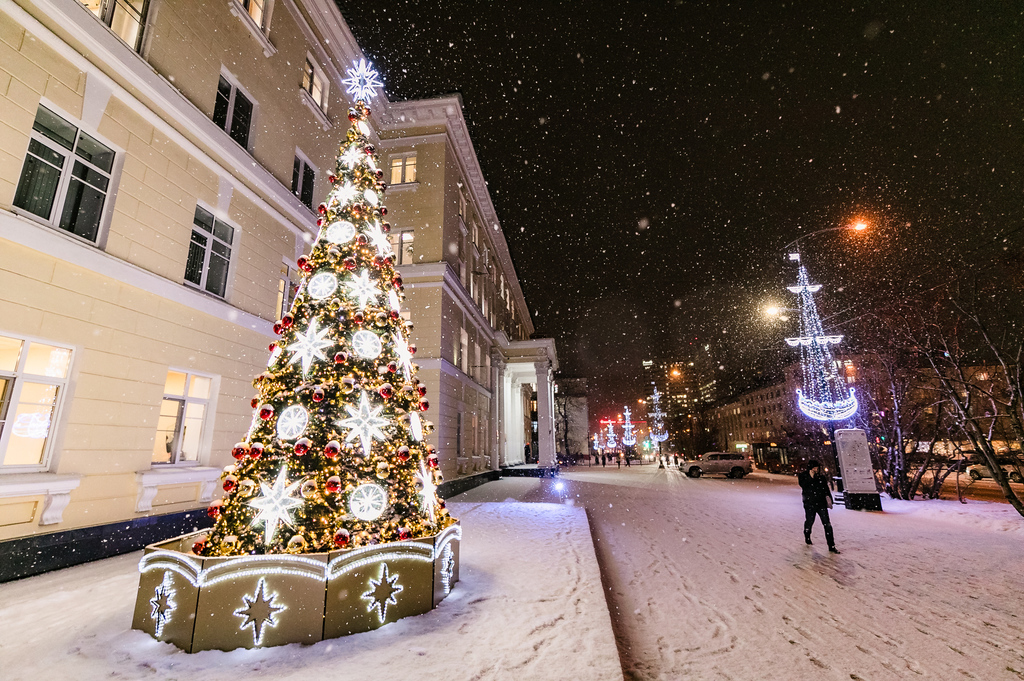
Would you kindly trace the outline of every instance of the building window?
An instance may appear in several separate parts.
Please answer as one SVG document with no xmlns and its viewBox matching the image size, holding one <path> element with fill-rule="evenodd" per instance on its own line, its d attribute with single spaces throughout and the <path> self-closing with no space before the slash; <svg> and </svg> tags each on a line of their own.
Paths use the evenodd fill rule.
<svg viewBox="0 0 1024 681">
<path fill-rule="evenodd" d="M 305 64 L 303 75 L 302 87 L 310 96 L 321 110 L 326 112 L 327 106 L 328 82 L 322 71 L 311 59 L 307 57 Z"/>
<path fill-rule="evenodd" d="M 397 257 L 396 264 L 400 265 L 412 263 L 414 233 L 413 229 L 399 232 L 393 232 L 390 238 L 392 249 L 395 253 Z"/>
<path fill-rule="evenodd" d="M 135 51 L 139 51 L 148 8 L 148 0 L 81 0 L 83 4 Z"/>
<path fill-rule="evenodd" d="M 281 278 L 279 282 L 276 306 L 277 318 L 281 317 L 290 310 L 292 302 L 297 291 L 297 286 L 292 283 L 292 268 L 286 264 L 282 264 L 281 271 Z"/>
<path fill-rule="evenodd" d="M 466 330 L 462 329 L 460 333 L 459 360 L 459 367 L 463 373 L 468 373 L 469 337 Z"/>
<path fill-rule="evenodd" d="M 29 468 L 40 469 L 45 468 L 52 427 L 57 418 L 71 362 L 71 349 L 15 337 L 0 335 L 0 468 L 14 472 Z"/>
<path fill-rule="evenodd" d="M 467 200 L 464 192 L 460 187 L 459 192 L 459 203 L 458 208 L 459 212 L 458 214 L 464 218 L 466 217 L 468 208 L 467 204 Z"/>
<path fill-rule="evenodd" d="M 302 203 L 312 210 L 313 206 L 313 192 L 315 180 L 315 170 L 306 160 L 296 155 L 293 166 L 292 187 L 292 192 L 299 198 Z"/>
<path fill-rule="evenodd" d="M 221 298 L 225 295 L 234 229 L 221 220 L 215 219 L 212 213 L 197 205 L 196 209 L 185 275 L 185 280 Z"/>
<path fill-rule="evenodd" d="M 266 4 L 265 0 L 239 0 L 239 2 L 260 29 L 265 29 L 264 24 L 266 13 Z"/>
<path fill-rule="evenodd" d="M 153 464 L 177 464 L 198 461 L 202 440 L 203 428 L 208 410 L 212 384 L 212 378 L 172 369 L 167 372 L 164 394 L 161 404 L 152 457 Z"/>
<path fill-rule="evenodd" d="M 32 129 L 27 153 L 14 199 L 14 206 L 40 217 L 52 225 L 93 242 L 97 240 L 105 202 L 111 183 L 111 176 L 115 155 L 114 151 L 43 106 L 39 106 Z"/>
<path fill-rule="evenodd" d="M 417 181 L 416 168 L 416 155 L 414 154 L 391 159 L 391 177 L 390 184 L 394 185 L 406 183 L 412 183 Z"/>
<path fill-rule="evenodd" d="M 213 117 L 213 121 L 243 147 L 249 150 L 250 132 L 253 117 L 254 103 L 237 86 L 221 75 L 219 81 Z"/>
</svg>

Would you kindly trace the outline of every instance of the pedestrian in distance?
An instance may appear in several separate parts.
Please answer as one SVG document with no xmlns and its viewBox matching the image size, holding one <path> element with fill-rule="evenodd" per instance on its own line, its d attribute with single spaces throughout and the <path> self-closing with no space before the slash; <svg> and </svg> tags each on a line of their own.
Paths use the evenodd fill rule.
<svg viewBox="0 0 1024 681">
<path fill-rule="evenodd" d="M 602 468 L 606 466 L 607 455 L 602 453 L 601 458 L 601 462 Z"/>
<path fill-rule="evenodd" d="M 622 462 L 622 457 L 623 456 L 619 455 L 615 457 L 618 469 L 619 468 L 621 468 Z"/>
<path fill-rule="evenodd" d="M 829 551 L 836 554 L 840 553 L 835 544 L 833 531 L 828 512 L 833 505 L 833 499 L 824 473 L 820 462 L 812 459 L 808 461 L 806 469 L 798 475 L 798 481 L 801 487 L 803 504 L 805 512 L 804 535 L 806 544 L 811 545 L 811 530 L 816 516 L 820 517 L 824 530 Z"/>
</svg>

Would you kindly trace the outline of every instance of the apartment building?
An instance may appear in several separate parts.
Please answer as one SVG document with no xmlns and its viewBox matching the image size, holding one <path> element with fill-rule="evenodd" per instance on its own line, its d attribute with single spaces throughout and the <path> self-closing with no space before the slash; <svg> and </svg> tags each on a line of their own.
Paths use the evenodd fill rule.
<svg viewBox="0 0 1024 681">
<path fill-rule="evenodd" d="M 363 55 L 335 5 L 324 0 L 232 0 L 209 4 L 190 0 L 0 0 L 0 402 L 0 552 L 5 558 L 0 580 L 133 548 L 143 541 L 191 528 L 218 491 L 220 471 L 251 418 L 252 379 L 265 365 L 274 321 L 287 309 L 297 281 L 296 260 L 316 235 L 314 208 L 325 195 L 338 143 L 348 126 L 343 70 Z M 558 365 L 551 340 L 529 341 L 533 326 L 456 99 L 393 104 L 381 96 L 371 117 L 396 188 L 385 199 L 397 212 L 395 242 L 407 288 L 422 377 L 434 395 L 427 418 L 439 425 L 433 436 L 447 477 L 466 476 L 516 461 L 529 428 L 521 396 L 537 386 L 550 395 L 550 372 Z M 38 565 L 22 564 L 30 548 Z M 553 426 L 548 450 L 554 459 Z"/>
</svg>

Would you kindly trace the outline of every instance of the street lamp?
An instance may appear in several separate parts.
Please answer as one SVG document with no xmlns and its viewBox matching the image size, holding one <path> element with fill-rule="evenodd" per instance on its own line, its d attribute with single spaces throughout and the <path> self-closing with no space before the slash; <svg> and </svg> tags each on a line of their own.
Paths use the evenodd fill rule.
<svg viewBox="0 0 1024 681">
<path fill-rule="evenodd" d="M 791 260 L 799 260 L 799 242 L 806 238 L 827 232 L 847 230 L 860 232 L 865 230 L 869 227 L 868 223 L 862 220 L 856 220 L 854 222 L 842 225 L 820 229 L 800 236 L 789 243 L 781 250 L 785 251 L 789 251 L 790 247 L 796 246 L 795 254 L 798 256 L 794 258 L 792 253 L 789 255 Z"/>
</svg>

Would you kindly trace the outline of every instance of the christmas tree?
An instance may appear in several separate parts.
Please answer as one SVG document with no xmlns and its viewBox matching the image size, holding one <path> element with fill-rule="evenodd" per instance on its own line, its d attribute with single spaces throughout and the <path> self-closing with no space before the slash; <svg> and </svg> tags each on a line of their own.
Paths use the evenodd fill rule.
<svg viewBox="0 0 1024 681">
<path fill-rule="evenodd" d="M 231 451 L 236 463 L 226 468 L 222 484 L 227 495 L 208 509 L 216 523 L 206 539 L 197 542 L 192 551 L 203 556 L 320 552 L 435 535 L 455 522 L 435 492 L 441 479 L 436 452 L 422 440 L 431 427 L 419 414 L 428 408 L 425 386 L 418 380 L 408 335 L 412 325 L 401 317 L 403 290 L 388 235 L 390 229 L 381 197 L 386 188 L 369 135 L 367 100 L 381 84 L 364 59 L 344 81 L 357 102 L 349 112 L 350 127 L 330 178 L 332 189 L 319 209 L 318 234 L 309 253 L 297 259 L 304 276 L 289 312 L 273 326 L 280 339 L 271 344 L 267 370 L 255 378 L 254 416 L 248 434 Z"/>
</svg>

